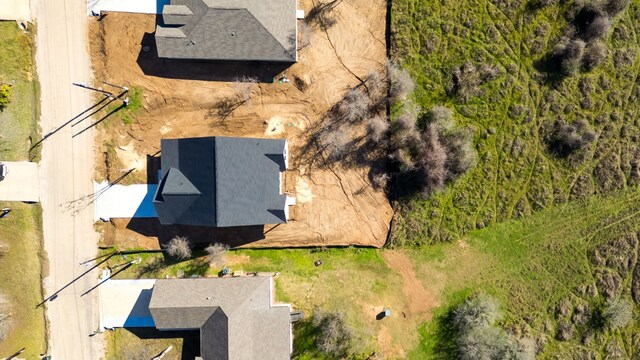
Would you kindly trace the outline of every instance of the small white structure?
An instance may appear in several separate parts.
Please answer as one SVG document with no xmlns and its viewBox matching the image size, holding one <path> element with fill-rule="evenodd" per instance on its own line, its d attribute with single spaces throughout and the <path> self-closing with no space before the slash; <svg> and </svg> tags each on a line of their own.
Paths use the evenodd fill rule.
<svg viewBox="0 0 640 360">
<path fill-rule="evenodd" d="M 150 218 L 157 217 L 152 201 L 157 188 L 157 184 L 114 185 L 104 181 L 101 183 L 94 182 L 94 195 L 95 199 L 94 206 L 94 221 L 102 220 L 107 221 L 112 218 Z"/>
<path fill-rule="evenodd" d="M 155 14 L 161 14 L 163 6 L 169 3 L 169 0 L 93 0 L 87 0 L 87 6 L 88 14 L 98 15 L 102 12 L 123 12 L 132 13 Z"/>
<path fill-rule="evenodd" d="M 118 280 L 114 280 L 110 279 L 98 287 L 99 293 L 100 331 L 102 331 L 106 328 L 135 327 L 154 327 L 155 325 L 149 309 L 149 305 L 152 293 L 156 280 L 152 279 Z"/>
<path fill-rule="evenodd" d="M 0 0 L 0 20 L 14 20 L 19 23 L 23 22 L 27 22 L 31 20 L 30 5 L 30 0 Z"/>
<path fill-rule="evenodd" d="M 6 166 L 7 174 L 4 179 L 0 181 L 0 201 L 14 201 L 35 202 L 39 202 L 39 177 L 38 164 L 34 162 L 21 161 L 23 162 L 1 162 Z"/>
</svg>

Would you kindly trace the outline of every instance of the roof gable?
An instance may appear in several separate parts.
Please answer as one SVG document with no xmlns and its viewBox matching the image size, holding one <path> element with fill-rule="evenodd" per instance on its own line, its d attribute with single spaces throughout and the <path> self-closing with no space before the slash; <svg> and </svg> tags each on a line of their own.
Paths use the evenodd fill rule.
<svg viewBox="0 0 640 360">
<path fill-rule="evenodd" d="M 173 0 L 163 11 L 164 24 L 156 27 L 156 40 L 159 57 L 186 59 L 239 60 L 296 62 L 296 0 Z"/>
<path fill-rule="evenodd" d="M 201 195 L 200 191 L 176 168 L 170 168 L 167 172 L 164 185 L 162 188 L 162 195 Z"/>
<path fill-rule="evenodd" d="M 164 330 L 200 328 L 201 345 L 201 356 L 207 360 L 246 359 L 289 359 L 290 349 L 290 308 L 286 306 L 272 306 L 271 301 L 272 280 L 268 277 L 242 277 L 238 278 L 199 278 L 177 279 L 158 279 L 154 286 L 149 307 L 157 328 Z"/>
<path fill-rule="evenodd" d="M 281 139 L 239 138 L 223 137 L 207 137 L 205 138 L 162 139 L 161 170 L 167 171 L 158 187 L 154 201 L 154 206 L 162 224 L 175 224 L 222 227 L 286 223 L 286 196 L 281 193 L 281 172 L 286 169 L 285 153 L 287 140 Z"/>
</svg>

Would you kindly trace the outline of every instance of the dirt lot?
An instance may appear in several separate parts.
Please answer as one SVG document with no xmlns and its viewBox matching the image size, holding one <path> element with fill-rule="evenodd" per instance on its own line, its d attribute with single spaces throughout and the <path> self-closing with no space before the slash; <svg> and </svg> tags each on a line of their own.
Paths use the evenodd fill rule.
<svg viewBox="0 0 640 360">
<path fill-rule="evenodd" d="M 335 24 L 325 32 L 318 26 L 311 26 L 309 31 L 301 31 L 299 62 L 287 69 L 271 64 L 237 64 L 183 63 L 157 58 L 153 37 L 156 20 L 154 16 L 133 14 L 113 13 L 91 24 L 90 33 L 94 71 L 97 82 L 106 81 L 141 90 L 143 107 L 133 115 L 129 125 L 112 117 L 101 123 L 98 143 L 103 147 L 96 149 L 100 158 L 105 159 L 108 152 L 108 166 L 101 165 L 95 177 L 113 180 L 127 169 L 136 168 L 129 178 L 141 183 L 155 173 L 148 156 L 159 153 L 160 139 L 216 135 L 288 138 L 292 163 L 285 180 L 285 190 L 296 195 L 298 204 L 292 208 L 292 221 L 285 225 L 264 227 L 264 239 L 252 236 L 242 239 L 244 232 L 232 231 L 221 234 L 200 229 L 195 240 L 211 241 L 212 236 L 230 239 L 236 245 L 267 247 L 346 245 L 382 246 L 386 240 L 392 210 L 384 193 L 371 187 L 370 167 L 336 164 L 329 168 L 311 165 L 306 158 L 310 135 L 328 109 L 352 86 L 369 73 L 383 69 L 385 62 L 385 1 L 349 0 L 343 2 L 334 10 Z M 182 230 L 161 228 L 156 221 L 130 221 L 122 219 L 103 226 L 106 244 L 152 247 L 159 245 L 155 239 L 169 236 Z M 219 105 L 221 101 L 230 98 L 248 99 L 230 113 L 221 113 Z M 261 83 L 239 83 L 232 80 L 243 76 L 260 77 Z M 312 6 L 311 1 L 302 1 L 302 7 L 308 13 Z M 279 82 L 281 70 L 291 82 Z"/>
</svg>

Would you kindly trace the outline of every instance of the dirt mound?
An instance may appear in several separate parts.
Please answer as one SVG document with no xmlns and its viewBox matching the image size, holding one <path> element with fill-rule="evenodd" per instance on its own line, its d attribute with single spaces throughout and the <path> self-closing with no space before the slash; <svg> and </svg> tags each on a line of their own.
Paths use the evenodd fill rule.
<svg viewBox="0 0 640 360">
<path fill-rule="evenodd" d="M 282 247 L 344 245 L 383 246 L 393 212 L 383 191 L 374 189 L 369 178 L 370 169 L 365 166 L 337 165 L 330 169 L 319 168 L 306 163 L 304 151 L 310 140 L 308 129 L 318 125 L 325 113 L 348 89 L 372 71 L 382 69 L 387 60 L 384 39 L 386 4 L 382 1 L 356 0 L 342 3 L 335 9 L 337 22 L 325 32 L 315 26 L 307 37 L 311 43 L 299 52 L 299 61 L 288 69 L 271 64 L 233 64 L 187 63 L 158 58 L 153 39 L 156 17 L 148 15 L 113 13 L 91 24 L 90 35 L 95 79 L 140 89 L 142 93 L 142 108 L 133 115 L 131 125 L 126 125 L 112 118 L 103 126 L 97 142 L 105 145 L 97 149 L 98 159 L 109 157 L 109 169 L 136 167 L 132 178 L 138 180 L 147 171 L 139 159 L 158 153 L 161 138 L 173 138 L 222 135 L 288 138 L 292 166 L 285 179 L 285 191 L 299 197 L 298 204 L 292 208 L 292 219 L 288 224 L 275 227 L 265 226 L 265 239 L 251 239 L 244 242 L 244 246 Z M 152 223 L 142 231 L 121 222 L 116 222 L 116 227 L 105 230 L 106 242 L 125 242 L 149 246 L 148 237 L 161 237 Z M 241 76 L 273 82 L 243 83 L 232 80 Z M 311 8 L 311 1 L 302 1 L 302 8 L 308 13 Z M 120 159 L 121 164 L 114 164 L 113 153 Z M 98 177 L 104 177 L 104 169 L 99 169 Z"/>
</svg>

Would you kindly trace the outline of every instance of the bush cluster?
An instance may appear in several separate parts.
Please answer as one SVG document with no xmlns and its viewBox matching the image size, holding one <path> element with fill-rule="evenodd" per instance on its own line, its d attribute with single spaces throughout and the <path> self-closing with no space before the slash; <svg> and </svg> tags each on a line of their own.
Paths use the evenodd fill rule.
<svg viewBox="0 0 640 360">
<path fill-rule="evenodd" d="M 414 182 L 422 193 L 428 194 L 435 190 L 442 188 L 447 180 L 454 180 L 476 164 L 476 154 L 473 144 L 472 134 L 469 129 L 456 127 L 453 121 L 453 111 L 443 106 L 436 106 L 424 114 L 419 114 L 419 109 L 413 106 L 407 106 L 406 110 L 398 117 L 391 128 L 390 152 L 392 160 L 396 163 L 401 175 L 408 174 L 415 176 Z"/>
<path fill-rule="evenodd" d="M 613 18 L 625 9 L 629 5 L 629 0 L 606 0 L 608 1 L 587 2 L 579 1 L 574 4 L 569 14 L 570 25 L 565 34 L 553 48 L 552 57 L 564 75 L 571 75 L 582 69 L 590 70 L 597 66 L 605 60 L 608 54 L 607 46 L 601 41 L 610 34 Z"/>
<path fill-rule="evenodd" d="M 633 317 L 633 309 L 634 305 L 630 301 L 626 299 L 619 299 L 619 300 L 611 304 L 604 309 L 603 313 L 603 317 L 607 326 L 612 329 L 624 328 L 632 321 Z"/>
<path fill-rule="evenodd" d="M 595 140 L 596 134 L 585 120 L 578 120 L 571 124 L 567 123 L 563 120 L 559 120 L 555 123 L 553 131 L 549 137 L 548 142 L 549 150 L 559 157 L 566 157 L 578 150 L 584 147 Z"/>
<path fill-rule="evenodd" d="M 533 360 L 535 356 L 535 349 L 534 342 L 527 338 L 516 339 L 505 332 L 502 328 L 495 326 L 495 322 L 501 317 L 496 301 L 492 298 L 487 296 L 480 296 L 468 299 L 453 311 L 453 323 L 458 333 L 456 340 L 459 360 L 490 360 L 494 359 L 515 360 Z"/>
<path fill-rule="evenodd" d="M 481 85 L 489 81 L 493 80 L 502 75 L 503 71 L 498 67 L 490 65 L 486 65 L 478 66 L 470 62 L 467 62 L 461 66 L 457 66 L 453 68 L 451 82 L 448 87 L 447 91 L 450 95 L 458 97 L 461 101 L 466 102 L 470 100 L 473 97 L 482 95 Z"/>
<path fill-rule="evenodd" d="M 333 358 L 344 358 L 352 352 L 352 343 L 354 340 L 354 334 L 352 330 L 347 324 L 345 314 L 341 312 L 325 312 L 317 308 L 313 314 L 311 321 L 313 326 L 318 330 L 318 334 L 315 340 L 315 344 L 320 351 Z"/>
<path fill-rule="evenodd" d="M 473 138 L 470 129 L 455 126 L 452 109 L 442 106 L 436 106 L 425 112 L 408 99 L 416 87 L 410 75 L 393 63 L 389 62 L 385 72 L 372 72 L 358 85 L 347 90 L 345 94 L 330 110 L 313 138 L 328 162 L 342 160 L 346 165 L 351 162 L 384 160 L 388 156 L 391 160 L 393 166 L 384 170 L 384 174 L 376 173 L 372 174 L 372 181 L 376 187 L 392 178 L 410 186 L 402 189 L 403 193 L 413 193 L 417 191 L 428 194 L 435 190 L 442 188 L 447 181 L 456 179 L 476 164 L 476 152 L 473 146 Z M 473 70 L 479 78 L 479 83 L 495 76 L 496 72 L 490 68 L 478 70 Z M 387 106 L 395 108 L 392 122 L 383 114 Z"/>
<path fill-rule="evenodd" d="M 164 246 L 164 249 L 168 255 L 175 258 L 179 260 L 184 260 L 188 259 L 192 257 L 192 249 L 193 247 L 189 239 L 183 236 L 177 236 L 172 238 L 170 242 Z"/>
</svg>

